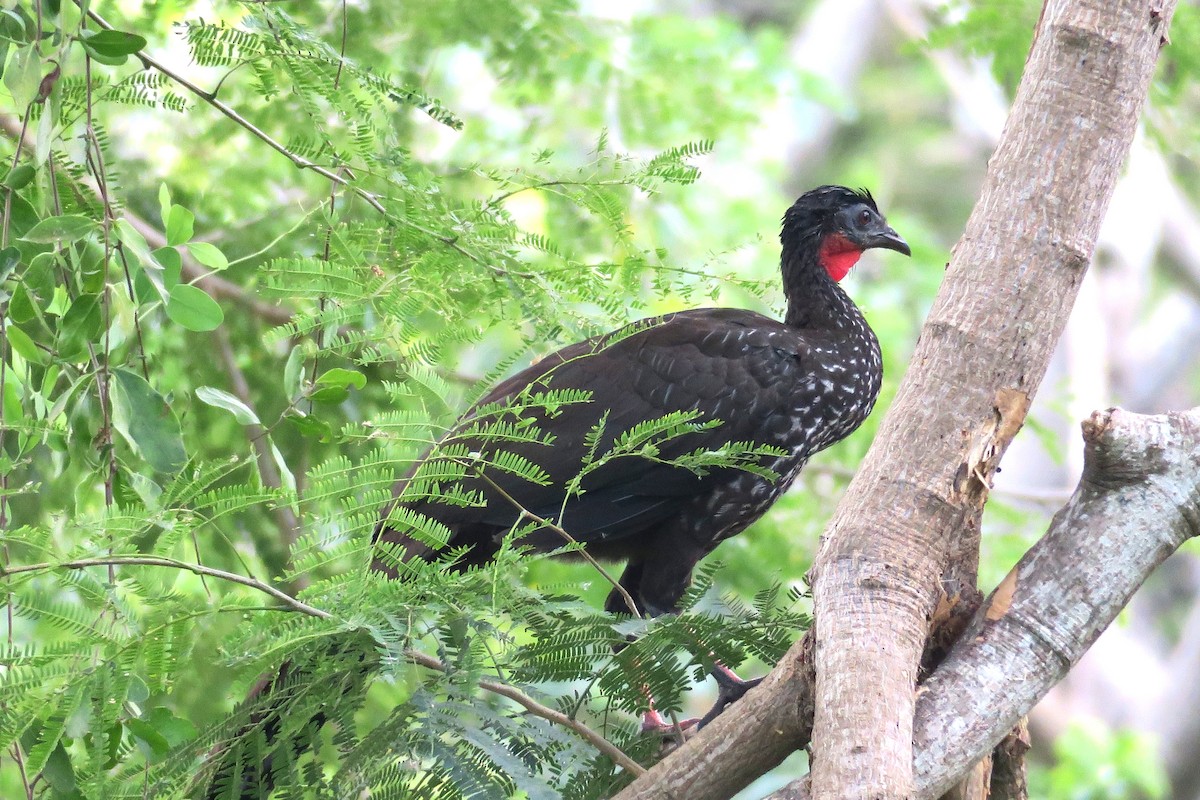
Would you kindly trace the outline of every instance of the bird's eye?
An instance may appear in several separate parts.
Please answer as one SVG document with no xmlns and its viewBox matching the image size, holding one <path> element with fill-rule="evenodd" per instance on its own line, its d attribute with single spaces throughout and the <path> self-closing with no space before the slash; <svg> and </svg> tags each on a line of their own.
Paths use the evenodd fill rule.
<svg viewBox="0 0 1200 800">
<path fill-rule="evenodd" d="M 866 209 L 862 209 L 858 214 L 856 218 L 856 222 L 860 227 L 865 226 L 872 221 L 872 215 L 870 211 Z"/>
</svg>

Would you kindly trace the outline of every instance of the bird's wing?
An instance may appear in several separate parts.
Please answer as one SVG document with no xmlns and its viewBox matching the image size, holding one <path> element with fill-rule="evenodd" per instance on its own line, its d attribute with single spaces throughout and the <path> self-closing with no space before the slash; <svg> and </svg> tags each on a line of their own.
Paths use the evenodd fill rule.
<svg viewBox="0 0 1200 800">
<path fill-rule="evenodd" d="M 486 524 L 502 532 L 517 522 L 521 508 L 559 522 L 580 542 L 608 541 L 637 534 L 665 521 L 727 470 L 713 470 L 705 476 L 665 462 L 700 449 L 714 449 L 738 440 L 773 445 L 785 441 L 793 420 L 785 413 L 808 372 L 809 346 L 795 330 L 753 312 L 728 309 L 703 309 L 669 315 L 640 325 L 632 333 L 620 332 L 569 346 L 500 384 L 463 417 L 468 420 L 494 404 L 514 403 L 555 439 L 551 445 L 529 442 L 477 442 L 472 448 L 489 456 L 500 449 L 540 465 L 550 480 L 541 486 L 508 471 L 484 467 L 485 479 L 469 479 L 464 488 L 479 490 L 487 499 L 486 507 L 451 507 L 432 500 L 412 509 L 452 524 Z M 589 455 L 604 457 L 622 434 L 647 421 L 686 411 L 699 411 L 699 421 L 716 420 L 720 426 L 690 432 L 660 443 L 657 458 L 628 455 L 613 459 L 584 477 L 583 492 L 564 501 L 564 487 L 583 470 Z M 592 393 L 590 402 L 563 405 L 552 412 L 527 406 L 531 391 L 582 390 Z M 526 541 L 548 547 L 562 543 L 558 537 L 545 530 Z M 604 423 L 594 449 L 587 439 L 603 417 Z M 465 423 L 455 429 L 461 438 Z"/>
</svg>

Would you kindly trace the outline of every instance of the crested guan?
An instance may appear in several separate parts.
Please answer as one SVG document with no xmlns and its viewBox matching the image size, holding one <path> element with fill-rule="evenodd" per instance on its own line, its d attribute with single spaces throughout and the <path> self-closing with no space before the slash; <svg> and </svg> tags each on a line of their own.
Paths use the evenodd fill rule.
<svg viewBox="0 0 1200 800">
<path fill-rule="evenodd" d="M 473 452 L 513 452 L 544 468 L 550 481 L 536 485 L 506 470 L 489 468 L 462 480 L 461 489 L 479 493 L 485 504 L 467 505 L 439 502 L 436 491 L 411 501 L 401 496 L 414 472 L 396 482 L 393 502 L 376 528 L 375 539 L 402 547 L 405 558 L 433 558 L 437 552 L 387 521 L 396 504 L 444 524 L 452 532 L 446 547 L 467 547 L 458 566 L 486 563 L 516 524 L 538 518 L 555 522 L 596 559 L 626 561 L 620 583 L 644 615 L 674 612 L 697 563 L 722 541 L 741 532 L 764 513 L 790 484 L 809 457 L 852 433 L 871 412 L 881 385 L 881 357 L 876 337 L 851 299 L 838 284 L 867 248 L 886 248 L 910 255 L 908 244 L 885 222 L 869 192 L 824 185 L 802 195 L 783 216 L 781 269 L 787 309 L 783 323 L 744 309 L 708 308 L 670 314 L 565 347 L 498 385 L 462 418 L 450 435 Z M 527 405 L 523 413 L 554 438 L 553 443 L 472 441 L 473 411 L 492 404 L 527 402 L 532 391 L 586 390 L 591 402 L 561 405 L 551 413 Z M 578 475 L 590 453 L 606 453 L 620 434 L 640 423 L 674 412 L 700 411 L 701 420 L 720 422 L 666 441 L 656 458 L 620 458 L 587 474 L 580 492 L 567 495 L 568 482 Z M 759 465 L 778 475 L 776 479 L 728 466 L 700 473 L 669 462 L 697 449 L 716 450 L 736 441 L 776 446 L 787 455 L 759 457 Z M 523 535 L 519 542 L 543 552 L 565 545 L 561 530 L 545 526 Z M 748 686 L 719 665 L 714 673 L 723 693 L 716 712 Z M 627 599 L 614 588 L 605 606 L 612 612 L 628 611 Z M 373 567 L 395 573 L 388 559 L 379 554 Z M 598 443 L 587 438 L 603 419 Z M 652 711 L 646 727 L 662 723 Z"/>
<path fill-rule="evenodd" d="M 442 523 L 452 532 L 446 547 L 465 548 L 459 567 L 487 562 L 527 510 L 567 531 L 593 558 L 628 562 L 620 582 L 641 613 L 657 615 L 673 611 L 689 583 L 692 570 L 705 555 L 759 518 L 790 484 L 809 457 L 852 433 L 871 412 L 882 381 L 879 343 L 854 303 L 838 285 L 866 248 L 886 248 L 910 255 L 909 247 L 885 221 L 869 193 L 825 185 L 802 195 L 783 217 L 781 268 L 788 311 L 783 322 L 741 309 L 697 309 L 643 321 L 635 327 L 570 345 L 494 387 L 449 433 L 474 451 L 511 450 L 543 468 L 550 480 L 539 486 L 497 468 L 464 479 L 462 489 L 477 491 L 487 503 L 467 505 L 439 502 L 435 491 L 412 501 L 402 494 L 423 462 L 396 483 L 393 500 L 377 525 L 374 539 L 397 546 L 402 558 L 432 559 L 437 552 L 389 521 L 398 505 Z M 283 725 L 282 706 L 269 702 L 255 706 L 246 730 L 260 729 L 268 750 L 252 748 L 262 763 L 244 763 L 241 746 L 213 750 L 214 776 L 206 796 L 264 797 L 273 782 L 271 747 L 302 748 L 305 736 L 275 742 Z M 554 438 L 553 444 L 471 441 L 472 419 L 479 408 L 529 400 L 530 392 L 558 389 L 587 390 L 591 402 L 563 404 L 552 413 L 530 402 L 523 413 Z M 698 428 L 665 442 L 657 458 L 619 458 L 586 475 L 582 493 L 567 495 L 568 482 L 580 472 L 589 452 L 604 453 L 625 430 L 667 414 L 693 411 L 718 424 Z M 774 481 L 753 472 L 727 467 L 700 473 L 669 463 L 687 452 L 719 449 L 732 442 L 752 442 L 776 447 L 787 455 L 763 457 L 758 464 L 779 476 Z M 714 671 L 722 694 L 706 722 L 750 686 L 719 664 Z M 287 664 L 252 690 L 250 701 L 302 680 L 297 665 Z M 564 545 L 560 531 L 544 526 L 524 533 L 521 542 L 541 552 Z M 380 547 L 373 568 L 395 574 L 395 563 Z M 605 606 L 612 612 L 628 611 L 624 596 L 614 589 Z M 665 731 L 666 725 L 652 709 L 643 727 Z M 305 724 L 313 732 L 325 721 L 320 712 Z M 603 419 L 598 441 L 588 439 Z"/>
</svg>

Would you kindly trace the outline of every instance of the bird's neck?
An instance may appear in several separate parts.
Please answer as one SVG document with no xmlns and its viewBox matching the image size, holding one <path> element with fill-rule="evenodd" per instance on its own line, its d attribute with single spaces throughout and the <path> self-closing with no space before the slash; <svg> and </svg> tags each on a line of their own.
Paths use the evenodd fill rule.
<svg viewBox="0 0 1200 800">
<path fill-rule="evenodd" d="M 817 246 L 799 248 L 799 252 L 785 252 L 782 261 L 783 283 L 787 304 L 785 324 L 799 329 L 843 330 L 850 333 L 866 330 L 865 321 L 856 305 L 832 277 L 821 262 L 821 248 Z"/>
</svg>

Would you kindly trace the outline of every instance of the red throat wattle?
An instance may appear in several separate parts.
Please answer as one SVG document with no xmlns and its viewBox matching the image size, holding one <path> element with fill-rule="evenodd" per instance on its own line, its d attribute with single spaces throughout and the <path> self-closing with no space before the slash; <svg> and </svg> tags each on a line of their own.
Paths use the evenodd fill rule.
<svg viewBox="0 0 1200 800">
<path fill-rule="evenodd" d="M 835 282 L 840 282 L 857 262 L 863 251 L 843 236 L 835 234 L 825 238 L 821 245 L 819 252 L 820 263 Z"/>
</svg>

